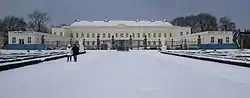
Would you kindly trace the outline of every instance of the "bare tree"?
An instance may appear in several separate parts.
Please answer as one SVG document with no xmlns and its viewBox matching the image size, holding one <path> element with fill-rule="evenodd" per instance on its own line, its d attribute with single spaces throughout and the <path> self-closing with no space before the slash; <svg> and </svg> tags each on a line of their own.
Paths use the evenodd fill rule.
<svg viewBox="0 0 250 98">
<path fill-rule="evenodd" d="M 40 32 L 47 32 L 47 26 L 46 28 L 47 23 L 49 20 L 48 14 L 46 13 L 40 12 L 36 10 L 34 12 L 28 15 L 30 19 L 29 24 L 29 28 L 30 28 L 35 31 Z"/>
<path fill-rule="evenodd" d="M 20 31 L 18 30 L 22 31 L 25 31 L 27 27 L 27 24 L 22 17 L 9 16 L 5 16 L 7 17 L 4 17 L 4 19 L 0 21 L 0 30 L 5 32 L 10 31 Z"/>
<path fill-rule="evenodd" d="M 225 31 L 232 31 L 236 29 L 236 24 L 233 22 L 232 21 L 229 17 L 225 16 L 226 17 L 221 17 L 219 21 L 219 26 L 220 30 Z"/>
</svg>

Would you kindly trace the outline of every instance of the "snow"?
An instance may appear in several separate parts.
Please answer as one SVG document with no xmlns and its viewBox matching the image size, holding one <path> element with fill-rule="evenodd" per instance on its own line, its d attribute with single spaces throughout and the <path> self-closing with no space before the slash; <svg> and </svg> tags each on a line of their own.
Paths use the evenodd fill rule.
<svg viewBox="0 0 250 98">
<path fill-rule="evenodd" d="M 171 23 L 163 21 L 153 21 L 155 22 L 147 21 L 138 21 L 140 22 L 132 21 L 128 21 L 116 20 L 112 20 L 107 22 L 103 21 L 90 21 L 92 22 L 88 21 L 77 21 L 71 24 L 70 26 L 116 26 L 120 25 L 133 26 L 164 26 L 173 27 L 173 25 Z"/>
<path fill-rule="evenodd" d="M 235 49 L 223 49 L 219 50 L 215 50 L 217 51 L 211 50 L 204 50 L 206 51 L 198 50 L 168 50 L 163 52 L 166 52 L 176 54 L 186 55 L 196 57 L 207 58 L 221 60 L 225 61 L 238 62 L 243 63 L 250 64 L 250 62 L 248 58 L 250 57 L 250 50 L 245 50 L 243 51 Z"/>
<path fill-rule="evenodd" d="M 198 60 L 170 55 L 162 54 L 157 51 L 139 51 L 133 50 L 130 52 L 104 51 L 87 51 L 87 53 L 79 56 L 79 62 L 66 62 L 66 59 L 61 59 L 42 63 L 35 65 L 20 68 L 6 71 L 0 73 L 0 92 L 1 98 L 250 98 L 250 76 L 249 78 L 250 70 L 249 68 L 240 67 L 224 64 Z"/>
</svg>

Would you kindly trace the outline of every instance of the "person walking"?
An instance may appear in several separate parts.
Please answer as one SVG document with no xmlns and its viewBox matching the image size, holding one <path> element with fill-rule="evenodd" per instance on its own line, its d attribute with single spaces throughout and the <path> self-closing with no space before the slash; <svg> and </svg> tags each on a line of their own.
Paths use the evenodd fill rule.
<svg viewBox="0 0 250 98">
<path fill-rule="evenodd" d="M 72 48 L 73 54 L 74 62 L 77 62 L 77 56 L 79 53 L 79 48 L 75 43 L 74 46 Z"/>
<path fill-rule="evenodd" d="M 68 45 L 66 50 L 67 54 L 67 62 L 71 61 L 69 62 L 71 62 L 72 58 L 72 49 L 71 45 Z"/>
</svg>

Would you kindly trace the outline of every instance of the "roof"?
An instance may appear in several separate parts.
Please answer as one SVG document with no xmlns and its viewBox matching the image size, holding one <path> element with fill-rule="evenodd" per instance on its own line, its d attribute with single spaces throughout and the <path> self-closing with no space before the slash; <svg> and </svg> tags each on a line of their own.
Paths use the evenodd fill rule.
<svg viewBox="0 0 250 98">
<path fill-rule="evenodd" d="M 76 21 L 69 26 L 116 26 L 120 25 L 131 26 L 166 26 L 170 27 L 168 26 L 173 26 L 172 24 L 167 21 L 154 21 L 156 20 L 146 21 L 139 20 L 131 21 L 127 21 L 111 20 L 106 20 L 102 21 Z"/>
</svg>

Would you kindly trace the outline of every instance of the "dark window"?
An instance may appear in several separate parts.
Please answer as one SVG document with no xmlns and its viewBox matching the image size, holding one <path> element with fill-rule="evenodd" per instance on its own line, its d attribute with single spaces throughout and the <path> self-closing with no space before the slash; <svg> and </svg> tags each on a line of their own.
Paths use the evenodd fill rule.
<svg viewBox="0 0 250 98">
<path fill-rule="evenodd" d="M 78 32 L 77 34 L 76 32 L 76 38 L 80 37 L 79 36 Z"/>
<path fill-rule="evenodd" d="M 223 44 L 223 39 L 218 39 L 218 44 Z"/>
<path fill-rule="evenodd" d="M 211 43 L 214 43 L 214 37 L 211 37 Z"/>
<path fill-rule="evenodd" d="M 112 37 L 111 36 L 110 32 L 108 35 L 108 38 Z"/>
<path fill-rule="evenodd" d="M 31 43 L 31 37 L 28 37 L 28 43 Z"/>
<path fill-rule="evenodd" d="M 117 34 L 116 32 L 115 37 L 118 37 L 118 33 Z"/>
<path fill-rule="evenodd" d="M 229 43 L 229 37 L 226 37 L 226 43 Z"/>
<path fill-rule="evenodd" d="M 24 39 L 19 39 L 19 44 L 24 44 Z"/>
<path fill-rule="evenodd" d="M 172 37 L 172 33 L 171 34 L 170 32 L 169 37 Z"/>
<path fill-rule="evenodd" d="M 129 37 L 129 35 L 130 34 L 126 33 L 126 37 Z"/>
<path fill-rule="evenodd" d="M 148 32 L 148 38 L 152 37 L 151 36 L 150 32 L 149 34 Z"/>
<path fill-rule="evenodd" d="M 92 38 L 94 38 L 95 37 L 95 33 L 92 33 Z"/>
<path fill-rule="evenodd" d="M 92 41 L 92 45 L 95 45 L 95 41 Z"/>
<path fill-rule="evenodd" d="M 156 45 L 156 41 L 153 41 L 153 45 Z"/>
<path fill-rule="evenodd" d="M 140 33 L 137 33 L 137 37 L 139 38 L 140 37 Z"/>
<path fill-rule="evenodd" d="M 135 34 L 133 32 L 132 37 L 135 37 Z"/>
<path fill-rule="evenodd" d="M 87 37 L 88 39 L 90 35 L 88 34 L 90 33 L 87 33 Z"/>
<path fill-rule="evenodd" d="M 148 41 L 148 45 L 152 44 L 151 43 L 151 41 Z"/>
<path fill-rule="evenodd" d="M 190 32 L 186 32 L 186 35 L 190 34 L 188 33 Z"/>
<path fill-rule="evenodd" d="M 87 41 L 87 45 L 91 44 L 89 43 L 91 42 Z"/>
<path fill-rule="evenodd" d="M 70 37 L 73 38 L 73 33 L 72 34 L 71 32 Z"/>
<path fill-rule="evenodd" d="M 60 36 L 63 36 L 63 34 L 64 33 L 60 32 Z"/>
<path fill-rule="evenodd" d="M 164 33 L 164 37 L 167 37 L 167 33 Z"/>
<path fill-rule="evenodd" d="M 153 33 L 153 37 L 156 37 L 156 33 Z"/>
<path fill-rule="evenodd" d="M 158 33 L 158 37 L 161 37 L 161 33 Z"/>
<path fill-rule="evenodd" d="M 181 37 L 183 34 L 183 32 L 180 32 Z"/>
<path fill-rule="evenodd" d="M 123 33 L 120 33 L 120 37 L 124 37 Z"/>
<path fill-rule="evenodd" d="M 84 37 L 84 33 L 83 34 L 82 32 L 81 37 Z"/>
<path fill-rule="evenodd" d="M 16 42 L 16 37 L 12 37 L 12 43 L 15 44 Z"/>
<path fill-rule="evenodd" d="M 104 34 L 103 32 L 103 38 L 107 37 L 106 36 L 105 32 Z"/>
</svg>

